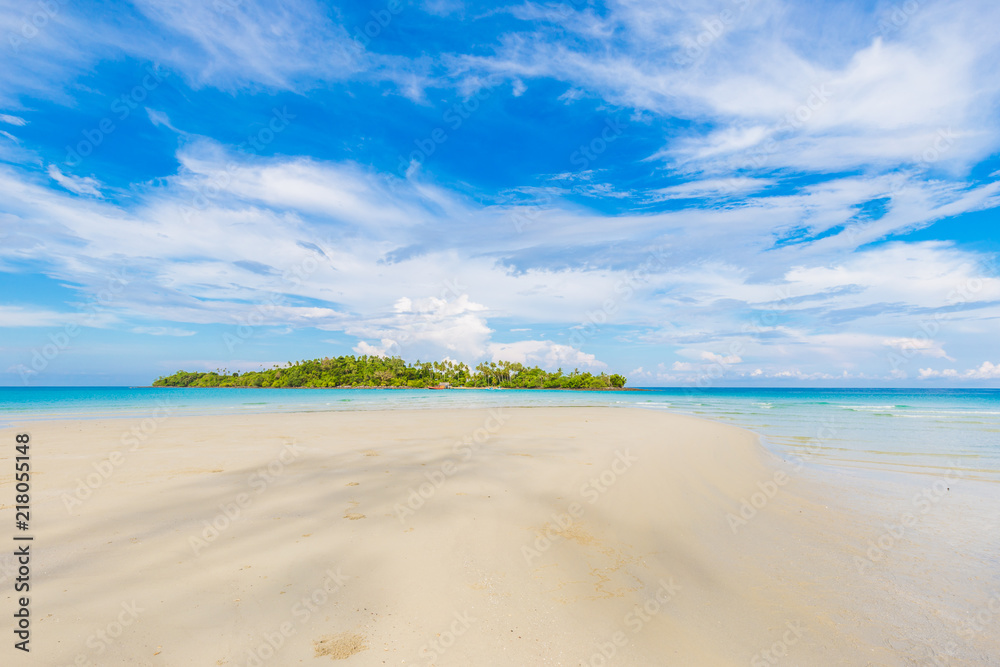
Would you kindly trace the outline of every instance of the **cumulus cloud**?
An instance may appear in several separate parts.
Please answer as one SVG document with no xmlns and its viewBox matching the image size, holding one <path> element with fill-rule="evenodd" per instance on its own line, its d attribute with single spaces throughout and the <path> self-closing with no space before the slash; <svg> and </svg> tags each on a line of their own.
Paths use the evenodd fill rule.
<svg viewBox="0 0 1000 667">
<path fill-rule="evenodd" d="M 566 370 L 578 367 L 597 369 L 607 368 L 607 364 L 596 359 L 595 355 L 582 352 L 578 349 L 568 345 L 559 344 L 552 341 L 531 340 L 509 343 L 491 343 L 488 347 L 488 351 L 493 361 L 503 360 L 552 369 L 562 367 Z"/>
<path fill-rule="evenodd" d="M 396 340 L 389 339 L 382 339 L 376 344 L 372 344 L 365 341 L 361 341 L 351 349 L 358 355 L 382 357 L 393 356 L 399 355 L 402 350 Z"/>
<path fill-rule="evenodd" d="M 716 364 L 725 365 L 740 363 L 743 359 L 739 356 L 734 354 L 726 355 L 722 355 L 706 351 L 704 351 L 699 354 L 701 359 L 707 362 Z"/>
<path fill-rule="evenodd" d="M 444 353 L 470 359 L 482 357 L 486 352 L 488 339 L 492 332 L 482 314 L 487 308 L 470 300 L 466 293 L 449 300 L 435 297 L 416 299 L 404 297 L 397 300 L 390 315 L 369 318 L 346 327 L 346 333 L 364 339 L 353 349 L 360 354 L 421 356 L 438 358 Z M 366 341 L 376 339 L 376 344 Z"/>
<path fill-rule="evenodd" d="M 1000 363 L 996 364 L 988 361 L 983 361 L 979 367 L 960 372 L 955 369 L 950 369 L 938 370 L 927 368 L 918 370 L 920 379 L 933 379 L 940 378 L 958 380 L 987 380 L 1000 378 Z"/>
</svg>

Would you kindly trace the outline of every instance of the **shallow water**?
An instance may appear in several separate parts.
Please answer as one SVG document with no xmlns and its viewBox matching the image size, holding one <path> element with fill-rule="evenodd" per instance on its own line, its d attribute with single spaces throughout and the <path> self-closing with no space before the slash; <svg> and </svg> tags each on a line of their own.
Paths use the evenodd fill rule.
<svg viewBox="0 0 1000 667">
<path fill-rule="evenodd" d="M 348 410 L 581 405 L 648 408 L 698 416 L 746 427 L 760 434 L 769 450 L 784 458 L 796 457 L 808 464 L 860 470 L 938 475 L 945 470 L 959 468 L 968 478 L 1000 483 L 1000 389 L 657 389 L 617 392 L 530 390 L 308 389 L 194 389 L 106 387 L 11 388 L 0 388 L 0 425 L 52 419 L 117 418 L 137 420 L 154 415 L 197 415 Z"/>
</svg>

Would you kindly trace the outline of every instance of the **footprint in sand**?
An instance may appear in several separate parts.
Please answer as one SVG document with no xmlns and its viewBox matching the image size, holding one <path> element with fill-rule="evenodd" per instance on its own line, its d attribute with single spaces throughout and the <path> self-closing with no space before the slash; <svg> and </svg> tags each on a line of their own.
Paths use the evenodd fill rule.
<svg viewBox="0 0 1000 667">
<path fill-rule="evenodd" d="M 349 511 L 345 513 L 344 518 L 351 520 L 357 520 L 366 518 L 365 514 L 355 513 Z M 356 501 L 350 501 L 350 505 L 349 510 L 356 508 L 360 503 Z"/>
<path fill-rule="evenodd" d="M 316 657 L 330 656 L 334 660 L 341 660 L 346 659 L 355 654 L 368 649 L 363 636 L 355 633 L 342 633 L 337 635 L 325 637 L 313 642 Z"/>
</svg>

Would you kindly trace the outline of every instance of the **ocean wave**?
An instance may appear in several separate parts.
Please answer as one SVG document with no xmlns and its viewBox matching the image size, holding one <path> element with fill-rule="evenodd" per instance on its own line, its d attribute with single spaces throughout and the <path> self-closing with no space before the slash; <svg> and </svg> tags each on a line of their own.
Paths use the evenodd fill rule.
<svg viewBox="0 0 1000 667">
<path fill-rule="evenodd" d="M 866 411 L 879 410 L 881 411 L 894 409 L 896 405 L 836 405 L 837 408 L 853 411 Z"/>
</svg>

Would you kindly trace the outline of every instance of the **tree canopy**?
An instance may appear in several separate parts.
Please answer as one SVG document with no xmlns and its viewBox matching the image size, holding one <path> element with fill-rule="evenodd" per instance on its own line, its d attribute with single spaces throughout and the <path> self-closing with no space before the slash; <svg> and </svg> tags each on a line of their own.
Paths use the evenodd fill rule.
<svg viewBox="0 0 1000 667">
<path fill-rule="evenodd" d="M 356 356 L 351 355 L 301 361 L 258 371 L 229 373 L 225 368 L 203 373 L 182 371 L 159 378 L 152 385 L 158 387 L 409 387 L 420 388 L 448 383 L 452 386 L 563 389 L 607 389 L 624 387 L 627 380 L 623 375 L 595 375 L 575 369 L 569 374 L 560 369 L 554 372 L 505 361 L 481 363 L 471 370 L 466 364 L 451 361 L 407 363 L 399 357 Z"/>
</svg>

